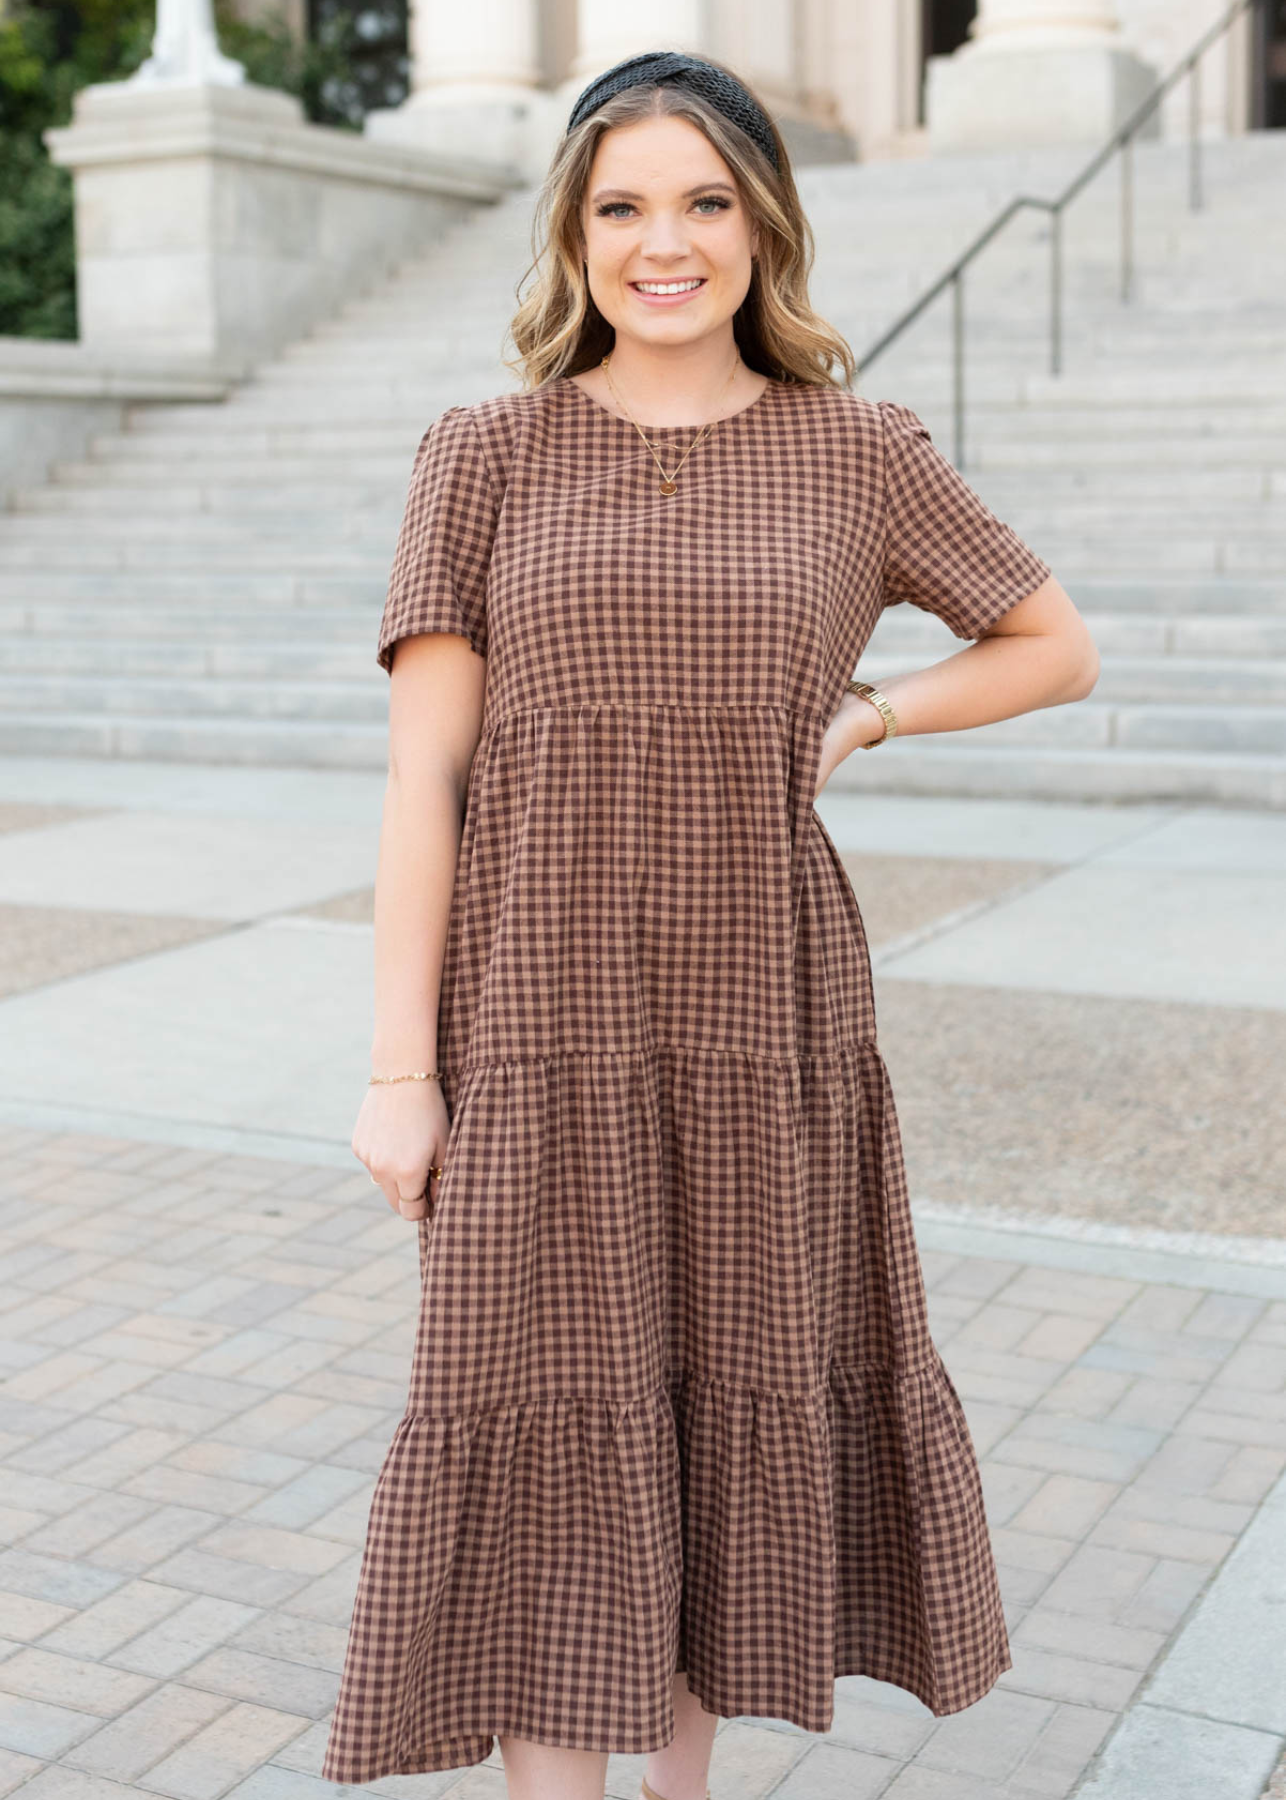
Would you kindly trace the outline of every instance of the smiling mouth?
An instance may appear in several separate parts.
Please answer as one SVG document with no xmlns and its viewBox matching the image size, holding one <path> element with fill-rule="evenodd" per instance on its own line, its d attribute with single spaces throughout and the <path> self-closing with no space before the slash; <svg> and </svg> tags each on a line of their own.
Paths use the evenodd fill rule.
<svg viewBox="0 0 1286 1800">
<path fill-rule="evenodd" d="M 707 278 L 680 278 L 677 282 L 655 284 L 664 289 L 668 289 L 671 293 L 686 292 L 694 292 L 706 283 Z M 655 291 L 652 284 L 645 285 L 638 281 L 631 281 L 629 285 L 637 291 L 646 293 Z"/>
</svg>

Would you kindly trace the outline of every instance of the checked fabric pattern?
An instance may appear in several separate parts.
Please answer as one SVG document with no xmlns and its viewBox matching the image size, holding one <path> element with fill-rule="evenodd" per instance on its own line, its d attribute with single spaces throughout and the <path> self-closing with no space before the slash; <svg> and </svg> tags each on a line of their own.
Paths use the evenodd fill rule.
<svg viewBox="0 0 1286 1800">
<path fill-rule="evenodd" d="M 378 1476 L 323 1777 L 349 1784 L 482 1762 L 501 1731 L 564 1746 L 643 1754 L 673 1736 L 672 1673 L 679 1668 L 710 1712 L 779 1717 L 817 1734 L 832 1728 L 834 1678 L 860 1673 L 907 1688 L 939 1716 L 970 1706 L 1012 1666 L 973 1447 L 957 1392 L 930 1337 L 893 1094 L 878 1042 L 867 941 L 852 884 L 812 804 L 823 735 L 884 606 L 909 601 L 975 638 L 1045 579 L 1050 570 L 964 483 L 911 410 L 825 385 L 773 383 L 697 448 L 668 499 L 636 430 L 567 378 L 443 411 L 417 449 L 376 652 L 386 671 L 409 634 L 458 634 L 487 660 L 484 717 L 469 777 L 437 1025 L 451 1135 L 433 1214 L 418 1225 L 421 1301 L 407 1403 Z M 652 433 L 676 462 L 696 426 Z"/>
</svg>

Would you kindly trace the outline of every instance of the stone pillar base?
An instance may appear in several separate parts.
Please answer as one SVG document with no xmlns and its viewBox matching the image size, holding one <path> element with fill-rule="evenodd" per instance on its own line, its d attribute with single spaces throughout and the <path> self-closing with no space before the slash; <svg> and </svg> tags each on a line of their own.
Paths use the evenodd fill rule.
<svg viewBox="0 0 1286 1800">
<path fill-rule="evenodd" d="M 525 86 L 497 83 L 453 83 L 440 89 L 428 88 L 414 93 L 398 107 L 371 109 L 364 122 L 365 136 L 374 143 L 403 146 L 445 157 L 468 157 L 494 166 L 496 178 L 506 184 L 533 185 L 543 178 L 551 151 L 565 124 L 549 92 Z"/>
<path fill-rule="evenodd" d="M 464 154 L 444 161 L 412 149 L 366 142 L 360 134 L 307 122 L 297 98 L 253 85 L 138 84 L 125 82 L 85 86 L 74 95 L 72 123 L 43 133 L 53 161 L 73 170 L 80 339 L 87 346 L 118 357 L 152 356 L 241 375 L 434 240 L 443 227 L 502 197 L 505 189 L 490 166 Z"/>
<path fill-rule="evenodd" d="M 1157 72 L 1131 51 L 1115 43 L 1066 43 L 1003 47 L 968 44 L 951 56 L 930 58 L 927 65 L 926 109 L 929 153 L 1012 148 L 1078 142 L 1097 147 L 1140 105 L 1156 84 Z M 1159 133 L 1159 115 L 1154 111 L 1140 135 L 1155 138 Z"/>
</svg>

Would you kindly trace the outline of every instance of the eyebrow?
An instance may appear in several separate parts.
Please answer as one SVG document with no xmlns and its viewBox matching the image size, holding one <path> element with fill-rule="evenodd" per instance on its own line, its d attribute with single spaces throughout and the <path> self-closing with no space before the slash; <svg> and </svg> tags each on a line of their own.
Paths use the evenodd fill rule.
<svg viewBox="0 0 1286 1800">
<path fill-rule="evenodd" d="M 684 191 L 682 198 L 692 197 L 698 194 L 718 190 L 722 190 L 735 195 L 736 190 L 729 184 L 720 180 L 701 183 Z M 640 200 L 646 197 L 632 191 L 619 188 L 605 188 L 597 191 L 591 198 L 596 201 L 611 197 L 633 200 Z"/>
</svg>

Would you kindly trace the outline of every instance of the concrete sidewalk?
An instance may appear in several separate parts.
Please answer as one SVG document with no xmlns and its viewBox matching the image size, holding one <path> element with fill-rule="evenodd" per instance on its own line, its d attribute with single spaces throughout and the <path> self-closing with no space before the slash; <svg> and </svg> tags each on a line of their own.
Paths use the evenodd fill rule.
<svg viewBox="0 0 1286 1800">
<path fill-rule="evenodd" d="M 14 758 L 0 763 L 0 1130 L 4 1131 L 0 1556 L 0 1790 L 101 1800 L 133 1787 L 190 1800 L 335 1793 L 316 1775 L 340 1665 L 373 1479 L 401 1410 L 419 1285 L 413 1234 L 378 1200 L 347 1146 L 369 1061 L 371 894 L 382 778 L 351 774 Z M 1259 1799 L 1281 1757 L 1286 1731 L 1286 1159 L 1280 1122 L 1286 1027 L 1286 820 L 1272 814 L 846 794 L 835 786 L 817 807 L 851 872 L 873 951 L 882 1046 L 894 1079 L 936 1339 L 962 1395 L 981 1462 L 1016 1664 L 981 1703 L 940 1721 L 910 1695 L 860 1677 L 837 1682 L 834 1731 L 822 1740 L 773 1720 L 726 1720 L 716 1737 L 713 1794 L 790 1800 Z M 480 1769 L 373 1783 L 390 1794 L 504 1795 L 499 1755 Z M 608 1791 L 633 1800 L 642 1759 L 612 1758 Z"/>
</svg>

